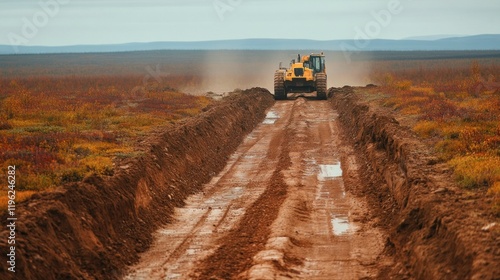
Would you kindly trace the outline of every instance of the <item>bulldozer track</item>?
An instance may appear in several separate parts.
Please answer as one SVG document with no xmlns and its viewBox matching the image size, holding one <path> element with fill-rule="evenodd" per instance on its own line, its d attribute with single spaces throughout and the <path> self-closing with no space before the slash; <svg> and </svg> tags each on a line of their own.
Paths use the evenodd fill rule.
<svg viewBox="0 0 500 280">
<path fill-rule="evenodd" d="M 316 76 L 317 82 L 317 98 L 321 100 L 326 100 L 327 98 L 327 79 L 326 74 L 322 73 L 318 73 Z"/>
<path fill-rule="evenodd" d="M 286 99 L 286 91 L 284 85 L 284 73 L 282 72 L 276 72 L 274 78 L 274 89 L 275 99 L 277 100 L 281 100 Z"/>
</svg>

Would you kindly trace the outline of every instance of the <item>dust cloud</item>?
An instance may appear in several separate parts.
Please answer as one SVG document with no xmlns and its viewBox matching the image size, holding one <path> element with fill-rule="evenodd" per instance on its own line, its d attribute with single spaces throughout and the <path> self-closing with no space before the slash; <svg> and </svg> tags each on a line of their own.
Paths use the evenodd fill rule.
<svg viewBox="0 0 500 280">
<path fill-rule="evenodd" d="M 342 52 L 325 52 L 326 63 L 328 79 L 328 87 L 341 87 L 345 85 L 354 86 L 364 86 L 372 82 L 370 79 L 370 75 L 372 67 L 371 58 L 369 53 L 361 53 L 353 54 L 346 60 L 346 53 Z"/>
<path fill-rule="evenodd" d="M 221 50 L 219 51 L 205 51 L 201 58 L 200 64 L 197 73 L 200 77 L 200 83 L 196 85 L 191 85 L 181 89 L 192 94 L 204 94 L 208 92 L 220 93 L 231 92 L 236 89 L 245 89 L 255 87 L 262 87 L 267 89 L 272 92 L 274 73 L 278 68 L 281 61 L 284 68 L 288 67 L 291 60 L 296 58 L 298 53 L 304 55 L 312 53 L 314 51 L 259 51 Z M 354 86 L 365 85 L 369 82 L 368 76 L 370 69 L 370 62 L 366 58 L 348 61 L 342 52 L 325 52 L 327 64 L 328 86 L 340 87 L 346 85 Z"/>
</svg>

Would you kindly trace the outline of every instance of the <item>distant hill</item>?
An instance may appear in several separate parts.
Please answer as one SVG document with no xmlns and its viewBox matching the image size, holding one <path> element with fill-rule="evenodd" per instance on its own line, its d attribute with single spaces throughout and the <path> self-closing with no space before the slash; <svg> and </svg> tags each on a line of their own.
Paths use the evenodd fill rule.
<svg viewBox="0 0 500 280">
<path fill-rule="evenodd" d="M 436 40 L 448 38 L 455 37 L 463 37 L 467 35 L 463 35 L 453 34 L 455 35 L 447 34 L 443 34 L 441 35 L 437 35 L 419 36 L 415 36 L 404 38 L 402 39 L 405 40 Z"/>
<path fill-rule="evenodd" d="M 252 39 L 230 40 L 187 42 L 164 42 L 134 43 L 107 45 L 81 45 L 48 47 L 50 46 L 19 46 L 17 50 L 19 54 L 58 53 L 84 53 L 107 52 L 141 51 L 148 50 L 292 50 L 357 51 L 406 51 L 447 50 L 500 50 L 500 34 L 491 34 L 489 35 L 481 35 L 456 37 L 437 39 L 422 39 L 422 37 L 414 39 L 394 40 L 379 39 L 358 41 L 354 40 L 335 40 L 325 41 L 290 39 Z M 6 45 L 0 45 L 0 54 L 15 54 L 16 50 L 12 46 Z"/>
</svg>

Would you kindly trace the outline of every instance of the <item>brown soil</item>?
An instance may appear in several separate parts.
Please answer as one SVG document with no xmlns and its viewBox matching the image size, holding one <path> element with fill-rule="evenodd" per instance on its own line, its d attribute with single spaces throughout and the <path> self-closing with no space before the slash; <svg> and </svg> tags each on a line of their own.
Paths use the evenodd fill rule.
<svg viewBox="0 0 500 280">
<path fill-rule="evenodd" d="M 65 186 L 53 192 L 37 194 L 31 199 L 17 206 L 18 221 L 16 225 L 16 274 L 8 272 L 6 265 L 0 266 L 0 279 L 121 279 L 124 267 L 137 261 L 139 253 L 146 250 L 152 242 L 152 234 L 157 227 L 170 221 L 174 207 L 182 206 L 185 197 L 201 190 L 202 185 L 223 168 L 227 160 L 243 139 L 265 116 L 264 111 L 275 102 L 266 90 L 255 88 L 226 99 L 185 123 L 158 133 L 142 143 L 140 148 L 148 153 L 140 158 L 123 162 L 117 166 L 117 174 L 109 178 L 90 177 L 77 184 Z M 7 248 L 6 238 L 1 238 L 0 247 Z M 1 254 L 0 262 L 7 263 L 6 254 Z M 4 226 L 0 236 L 9 235 Z M 3 215 L 0 219 L 6 221 L 7 216 Z"/>
<path fill-rule="evenodd" d="M 254 203 L 250 206 L 241 219 L 237 227 L 229 231 L 216 251 L 209 257 L 204 259 L 199 265 L 192 277 L 195 279 L 234 279 L 247 270 L 252 266 L 252 257 L 256 255 L 259 251 L 263 250 L 271 232 L 270 227 L 277 217 L 282 204 L 285 200 L 288 187 L 284 180 L 283 171 L 290 167 L 290 163 L 288 142 L 284 139 L 290 139 L 289 120 L 285 120 L 287 123 L 283 130 L 273 137 L 271 149 L 276 149 L 272 152 L 278 156 L 276 166 L 271 167 L 267 166 L 263 166 L 264 168 L 274 170 L 264 191 Z"/>
<path fill-rule="evenodd" d="M 238 227 L 232 230 L 224 237 L 224 241 L 220 247 L 208 258 L 201 262 L 197 270 L 193 276 L 196 279 L 234 279 L 240 274 L 249 269 L 252 265 L 252 257 L 260 251 L 264 249 L 266 241 L 269 238 L 271 225 L 277 217 L 279 210 L 287 195 L 287 186 L 282 175 L 281 171 L 289 167 L 290 161 L 286 144 L 283 144 L 278 164 L 265 191 L 250 207 L 245 213 L 240 222 Z"/>
</svg>

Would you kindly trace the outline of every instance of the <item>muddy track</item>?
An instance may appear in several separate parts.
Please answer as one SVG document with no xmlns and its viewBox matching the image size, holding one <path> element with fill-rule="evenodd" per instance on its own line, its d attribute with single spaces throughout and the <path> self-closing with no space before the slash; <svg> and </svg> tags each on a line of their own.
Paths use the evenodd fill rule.
<svg viewBox="0 0 500 280">
<path fill-rule="evenodd" d="M 178 277 L 185 279 L 197 269 L 196 262 L 205 257 L 217 247 L 211 242 L 226 235 L 230 230 L 236 244 L 238 239 L 254 238 L 252 232 L 238 232 L 233 229 L 242 216 L 251 217 L 247 214 L 251 205 L 260 195 L 266 191 L 266 184 L 276 174 L 267 166 L 274 166 L 280 163 L 279 151 L 275 151 L 280 148 L 282 126 L 275 127 L 273 134 L 265 133 L 268 125 L 262 124 L 249 135 L 229 160 L 224 170 L 213 178 L 210 183 L 204 186 L 203 192 L 190 197 L 186 202 L 186 206 L 176 210 L 174 222 L 161 229 L 156 233 L 157 240 L 153 245 L 152 250 L 144 254 L 140 263 L 134 266 L 126 279 L 159 279 L 167 277 L 173 278 Z M 237 259 L 239 254 L 229 255 L 231 259 Z M 263 123 L 273 121 L 268 118 Z M 218 250 L 225 250 L 225 246 Z M 254 219 L 255 223 L 260 219 Z"/>
<path fill-rule="evenodd" d="M 347 148 L 341 143 L 338 116 L 328 101 L 317 101 L 301 98 L 277 103 L 268 112 L 268 118 L 251 133 L 228 162 L 224 171 L 206 185 L 203 192 L 188 199 L 186 207 L 177 209 L 174 222 L 159 230 L 151 250 L 142 254 L 141 261 L 130 269 L 130 274 L 124 279 L 356 279 L 375 276 L 382 266 L 392 262 L 384 254 L 385 235 L 375 227 L 372 221 L 364 218 L 370 213 L 363 199 L 346 193 L 342 172 L 348 172 L 350 184 L 359 184 L 359 171 L 351 149 Z"/>
</svg>

